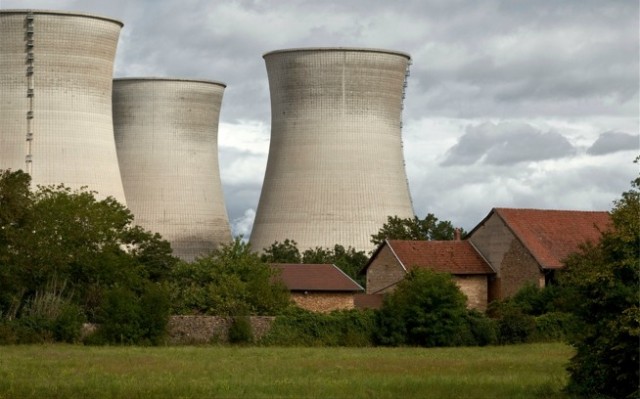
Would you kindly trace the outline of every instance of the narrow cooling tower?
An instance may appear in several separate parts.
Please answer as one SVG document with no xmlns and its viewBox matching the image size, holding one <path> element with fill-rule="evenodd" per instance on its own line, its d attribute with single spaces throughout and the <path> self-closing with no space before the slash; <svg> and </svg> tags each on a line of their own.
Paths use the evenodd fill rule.
<svg viewBox="0 0 640 399">
<path fill-rule="evenodd" d="M 76 188 L 83 186 L 98 192 L 98 197 L 112 196 L 124 205 L 125 199 L 118 164 L 113 132 L 111 101 L 114 57 L 120 31 L 123 26 L 121 22 L 97 16 L 53 11 L 0 10 L 0 169 L 26 170 L 32 176 L 32 186 L 64 183 L 67 187 Z"/>
<path fill-rule="evenodd" d="M 231 232 L 225 207 L 219 171 L 217 137 L 220 109 L 225 85 L 217 82 L 156 78 L 127 78 L 114 80 L 113 102 L 116 143 L 124 187 L 128 205 L 134 215 L 136 223 L 154 232 L 158 232 L 171 243 L 176 256 L 189 261 L 214 249 L 220 244 L 231 242 Z"/>
<path fill-rule="evenodd" d="M 401 112 L 410 58 L 407 54 L 384 50 L 341 48 L 279 50 L 265 54 L 271 98 L 271 143 L 266 172 L 251 238 L 253 249 L 260 250 L 286 238 L 295 240 L 301 250 L 318 246 L 329 247 L 338 244 L 362 250 L 372 250 L 370 239 L 386 221 L 387 216 L 412 217 L 413 212 L 404 165 L 401 135 Z"/>
</svg>

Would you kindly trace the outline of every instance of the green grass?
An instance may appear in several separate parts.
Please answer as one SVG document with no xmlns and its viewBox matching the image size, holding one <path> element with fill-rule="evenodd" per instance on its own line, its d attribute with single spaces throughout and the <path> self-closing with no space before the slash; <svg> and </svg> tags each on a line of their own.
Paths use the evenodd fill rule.
<svg viewBox="0 0 640 399">
<path fill-rule="evenodd" d="M 66 345 L 18 346 L 0 346 L 0 398 L 300 398 L 537 398 L 564 398 L 560 391 L 566 382 L 567 376 L 564 366 L 574 351 L 564 344 L 529 344 L 511 346 L 476 348 L 278 348 L 256 347 L 93 347 Z"/>
</svg>

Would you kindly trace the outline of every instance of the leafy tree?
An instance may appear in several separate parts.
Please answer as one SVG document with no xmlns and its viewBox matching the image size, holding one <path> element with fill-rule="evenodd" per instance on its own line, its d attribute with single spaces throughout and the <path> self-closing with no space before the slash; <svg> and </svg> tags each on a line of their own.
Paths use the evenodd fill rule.
<svg viewBox="0 0 640 399">
<path fill-rule="evenodd" d="M 440 221 L 431 213 L 426 215 L 424 219 L 421 219 L 416 216 L 412 218 L 402 218 L 395 216 L 388 216 L 387 221 L 377 233 L 371 236 L 371 242 L 377 246 L 387 239 L 406 240 L 451 240 L 455 239 L 455 232 L 456 230 L 450 221 Z M 461 235 L 466 234 L 460 228 Z"/>
<path fill-rule="evenodd" d="M 364 251 L 358 251 L 352 247 L 346 249 L 341 245 L 337 244 L 332 248 L 326 248 L 318 247 L 304 251 L 302 257 L 302 263 L 311 264 L 333 264 L 340 268 L 345 273 L 360 284 L 364 286 L 366 277 L 359 273 L 366 264 L 368 260 L 368 258 Z"/>
<path fill-rule="evenodd" d="M 268 265 L 261 261 L 259 256 L 251 250 L 250 246 L 237 238 L 232 244 L 224 245 L 207 256 L 190 263 L 181 263 L 172 270 L 170 281 L 171 291 L 171 301 L 177 314 L 204 314 L 238 316 L 251 315 L 271 315 L 279 313 L 289 305 L 290 301 L 289 293 L 285 286 L 277 280 L 276 271 Z"/>
<path fill-rule="evenodd" d="M 281 243 L 276 240 L 269 248 L 265 248 L 261 256 L 261 260 L 266 263 L 301 263 L 302 259 L 299 249 L 297 247 L 297 243 L 293 240 L 286 239 Z"/>
<path fill-rule="evenodd" d="M 57 186 L 39 187 L 33 194 L 29 190 L 29 176 L 23 172 L 0 172 L 0 314 L 12 316 L 19 314 L 19 309 L 39 292 L 46 292 L 48 284 L 53 281 L 64 282 L 72 296 L 72 300 L 83 308 L 91 321 L 101 304 L 105 290 L 116 285 L 137 290 L 147 281 L 161 281 L 177 260 L 171 254 L 170 245 L 159 236 L 132 224 L 133 217 L 129 210 L 112 198 L 97 200 L 93 192 L 82 189 L 74 191 L 61 185 Z"/>
<path fill-rule="evenodd" d="M 383 345 L 410 345 L 431 347 L 436 346 L 453 346 L 465 344 L 472 341 L 467 319 L 466 298 L 459 289 L 450 275 L 422 269 L 414 269 L 406 275 L 405 279 L 401 281 L 393 292 L 385 296 L 382 307 L 378 313 L 378 326 L 377 341 Z"/>
<path fill-rule="evenodd" d="M 603 233 L 599 244 L 582 247 L 582 251 L 566 259 L 566 266 L 559 276 L 560 283 L 569 288 L 575 297 L 573 312 L 587 326 L 573 343 L 577 350 L 569 365 L 570 377 L 569 390 L 580 395 L 606 397 L 640 397 L 638 388 L 640 353 L 640 311 L 639 302 L 640 270 L 638 263 L 640 256 L 640 176 L 633 181 L 631 190 L 622 194 L 622 198 L 615 202 L 611 214 L 613 229 Z"/>
</svg>

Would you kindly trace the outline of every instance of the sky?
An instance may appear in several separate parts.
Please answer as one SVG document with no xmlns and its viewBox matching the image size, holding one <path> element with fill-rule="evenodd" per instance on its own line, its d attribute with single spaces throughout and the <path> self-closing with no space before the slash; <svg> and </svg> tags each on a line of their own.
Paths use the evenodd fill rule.
<svg viewBox="0 0 640 399">
<path fill-rule="evenodd" d="M 639 172 L 634 160 L 640 153 L 639 52 L 639 2 L 634 0 L 482 0 L 324 0 L 234 0 L 0 0 L 1 9 L 45 9 L 93 13 L 124 22 L 115 62 L 115 77 L 166 77 L 215 80 L 226 83 L 218 133 L 221 176 L 227 209 L 234 234 L 249 236 L 258 202 L 268 155 L 270 130 L 270 97 L 263 53 L 279 49 L 306 47 L 366 47 L 402 51 L 411 55 L 412 63 L 403 112 L 403 137 L 406 168 L 415 214 L 421 218 L 429 213 L 470 231 L 495 207 L 591 210 L 607 211 Z"/>
</svg>

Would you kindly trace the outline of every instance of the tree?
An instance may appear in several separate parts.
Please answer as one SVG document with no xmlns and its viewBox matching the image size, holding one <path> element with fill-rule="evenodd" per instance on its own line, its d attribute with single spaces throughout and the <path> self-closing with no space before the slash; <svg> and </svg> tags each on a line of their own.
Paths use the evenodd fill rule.
<svg viewBox="0 0 640 399">
<path fill-rule="evenodd" d="M 237 238 L 232 244 L 224 245 L 207 256 L 190 263 L 181 263 L 172 270 L 170 281 L 171 301 L 175 314 L 202 314 L 235 316 L 256 315 L 276 315 L 290 305 L 289 291 L 277 278 L 276 270 L 261 261 L 259 256 L 251 250 L 250 246 Z"/>
<path fill-rule="evenodd" d="M 159 236 L 133 225 L 133 214 L 111 197 L 101 200 L 96 199 L 93 192 L 82 189 L 73 191 L 63 185 L 40 187 L 32 194 L 29 190 L 29 176 L 22 171 L 12 172 L 0 172 L 0 287 L 0 314 L 16 315 L 22 305 L 39 292 L 44 293 L 52 281 L 63 282 L 73 296 L 73 301 L 82 306 L 91 320 L 100 304 L 105 290 L 116 285 L 137 289 L 147 280 L 160 281 L 177 260 L 171 256 L 171 246 Z"/>
<path fill-rule="evenodd" d="M 436 346 L 452 346 L 464 344 L 471 340 L 467 319 L 466 298 L 459 289 L 450 275 L 422 269 L 414 269 L 398 284 L 395 290 L 384 298 L 382 307 L 378 313 L 378 326 L 377 341 L 383 345 L 410 345 L 431 347 Z"/>
<path fill-rule="evenodd" d="M 359 273 L 367 263 L 368 258 L 364 251 L 358 251 L 352 247 L 345 248 L 341 245 L 337 244 L 332 248 L 326 248 L 318 247 L 304 251 L 302 257 L 302 263 L 311 264 L 334 264 L 355 281 L 364 286 L 366 277 Z"/>
<path fill-rule="evenodd" d="M 426 215 L 424 219 L 421 219 L 416 216 L 412 218 L 402 218 L 395 216 L 388 216 L 387 221 L 377 233 L 371 236 L 371 242 L 377 246 L 384 242 L 385 239 L 406 240 L 451 240 L 455 239 L 456 230 L 450 221 L 440 221 L 431 213 Z M 463 230 L 459 228 L 461 236 L 465 234 Z"/>
<path fill-rule="evenodd" d="M 281 243 L 276 240 L 269 248 L 265 248 L 261 256 L 261 260 L 266 263 L 301 263 L 302 260 L 300 252 L 297 247 L 297 243 L 293 240 L 286 239 Z"/>
<path fill-rule="evenodd" d="M 590 397 L 640 397 L 638 388 L 640 352 L 640 312 L 639 302 L 640 271 L 638 265 L 640 254 L 640 176 L 633 181 L 631 190 L 622 194 L 622 198 L 616 201 L 611 212 L 612 230 L 603 232 L 599 244 L 584 246 L 581 251 L 567 258 L 564 269 L 559 275 L 559 281 L 574 297 L 573 313 L 587 326 L 572 344 L 576 347 L 576 355 L 570 360 L 570 380 L 568 388 L 571 392 Z"/>
</svg>

